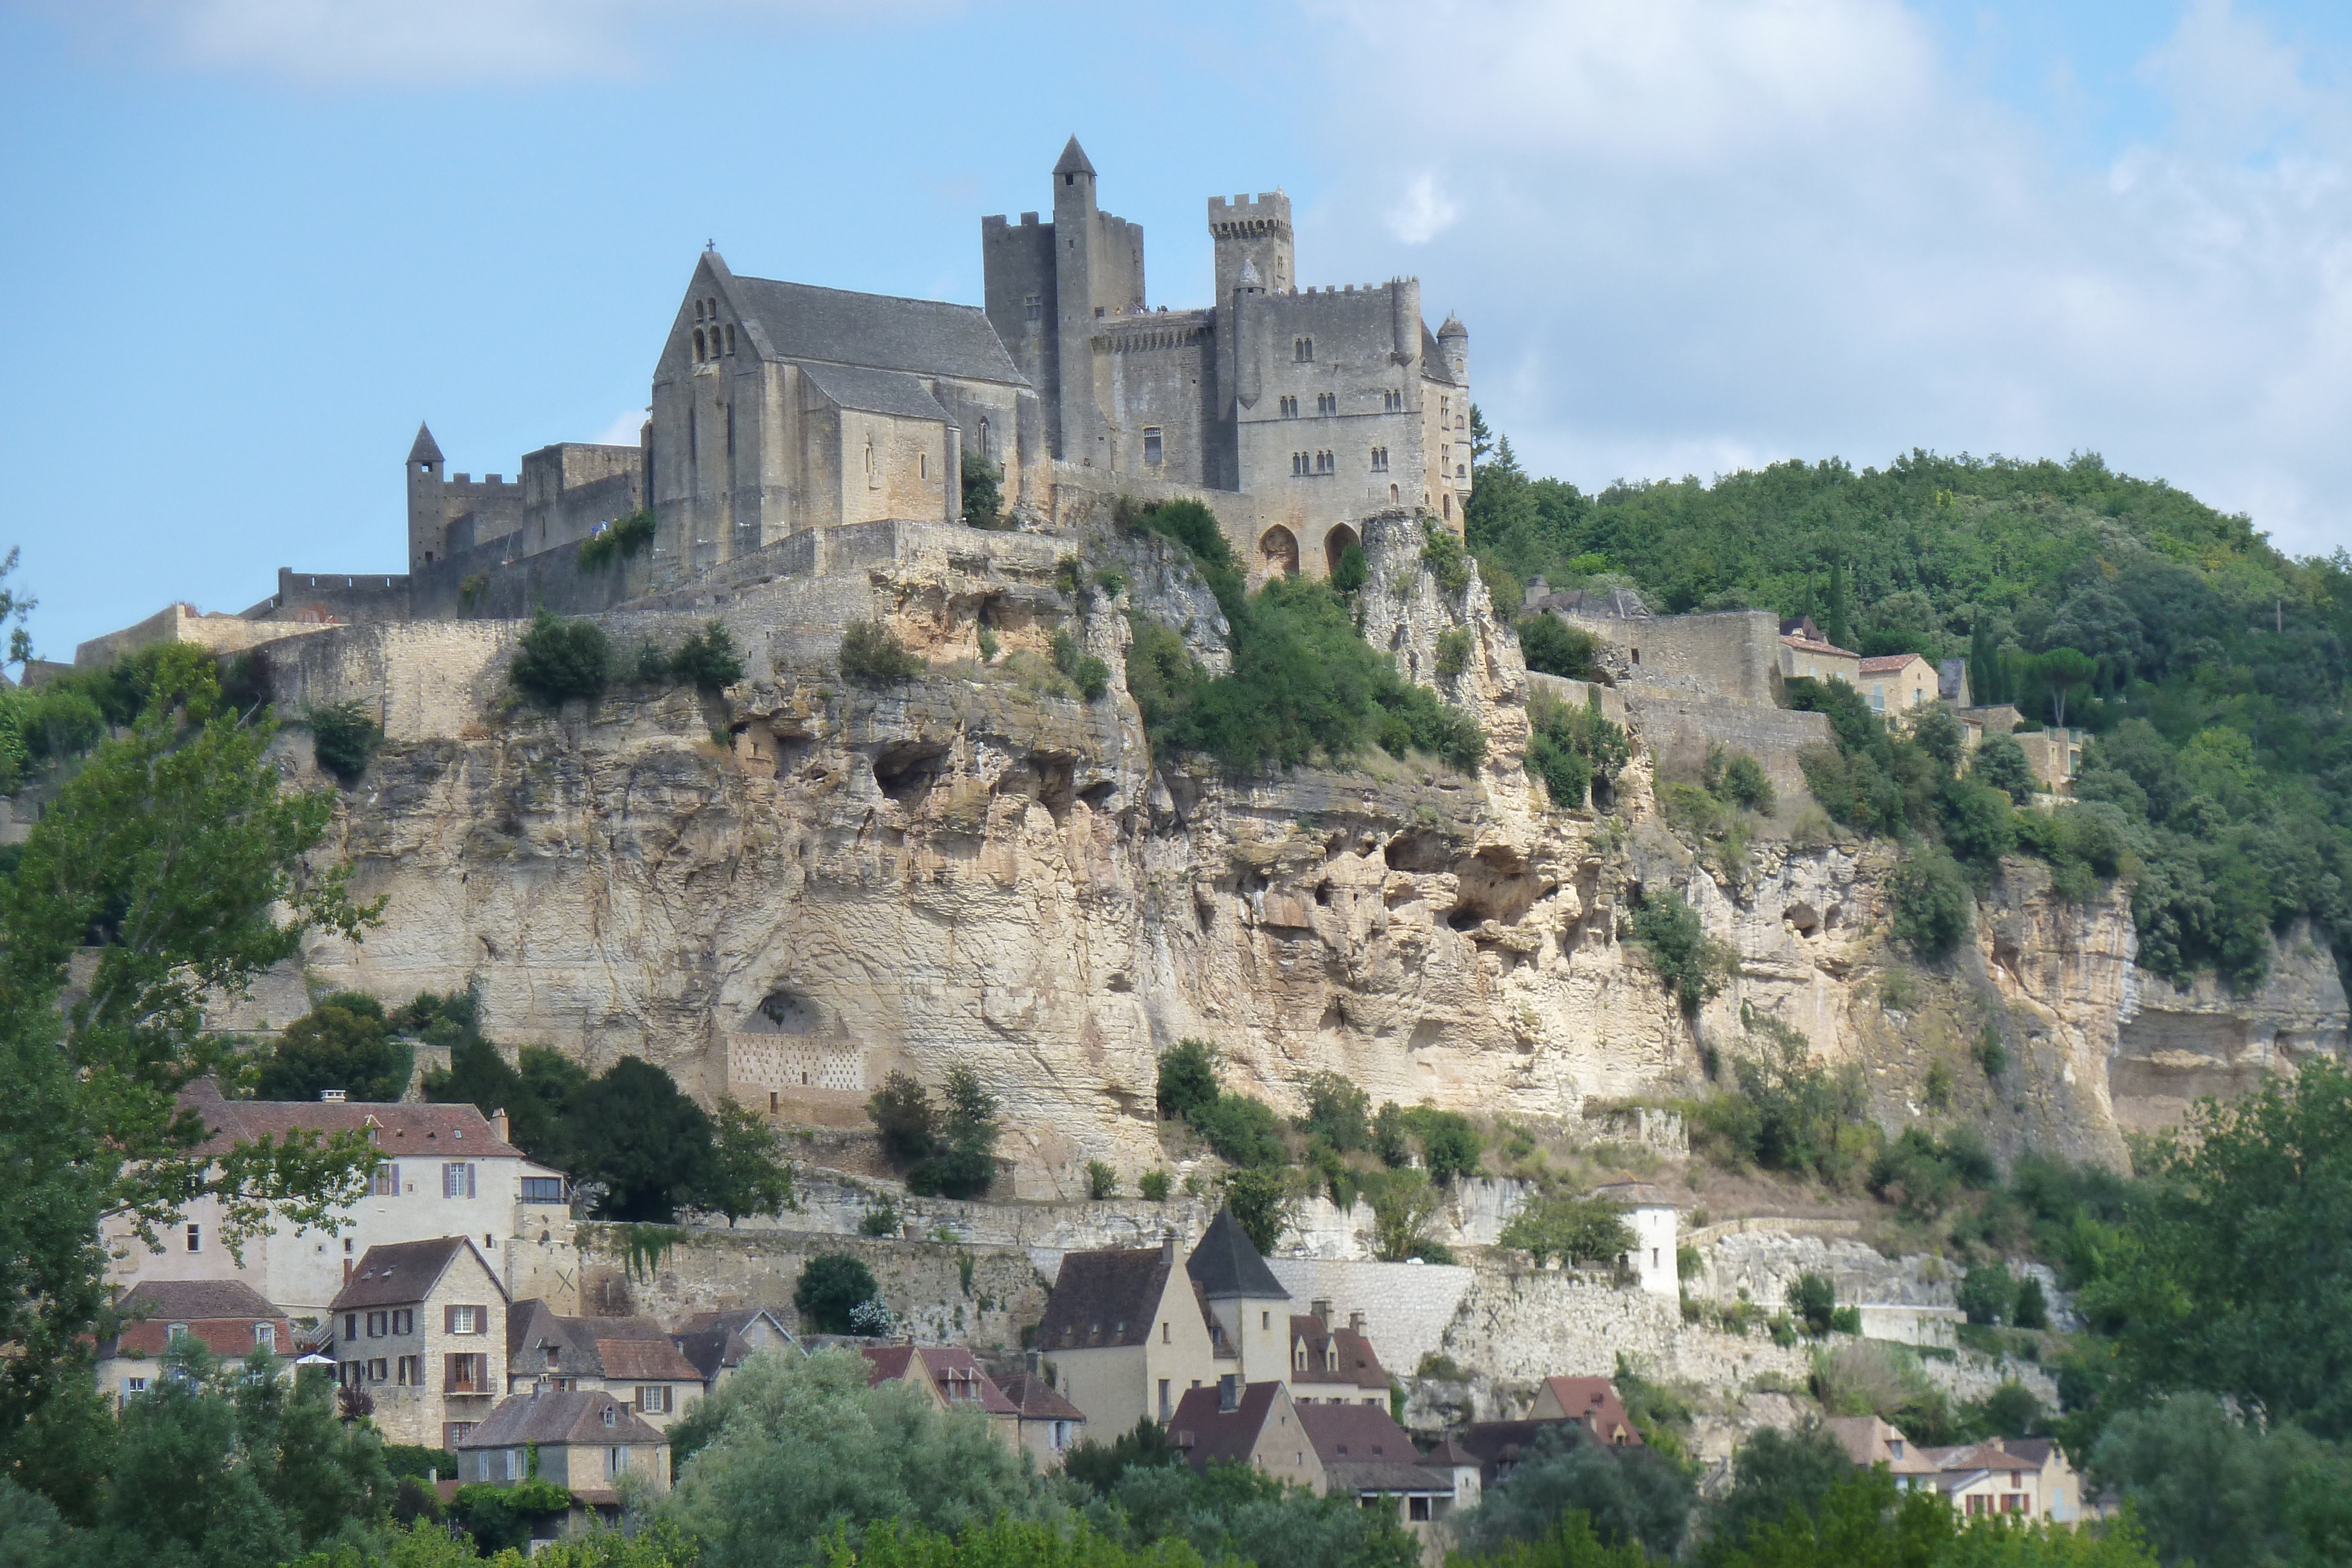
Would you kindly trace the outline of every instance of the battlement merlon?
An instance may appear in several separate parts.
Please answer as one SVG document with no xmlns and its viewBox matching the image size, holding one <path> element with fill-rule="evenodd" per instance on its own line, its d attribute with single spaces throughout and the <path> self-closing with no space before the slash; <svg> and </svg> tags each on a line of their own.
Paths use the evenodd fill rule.
<svg viewBox="0 0 2352 1568">
<path fill-rule="evenodd" d="M 1245 234 L 1276 232 L 1287 237 L 1291 232 L 1291 204 L 1286 193 L 1278 190 L 1273 193 L 1260 193 L 1254 200 L 1238 193 L 1229 201 L 1223 196 L 1213 196 L 1207 199 L 1207 219 L 1211 234 L 1218 237 L 1238 237 Z"/>
</svg>

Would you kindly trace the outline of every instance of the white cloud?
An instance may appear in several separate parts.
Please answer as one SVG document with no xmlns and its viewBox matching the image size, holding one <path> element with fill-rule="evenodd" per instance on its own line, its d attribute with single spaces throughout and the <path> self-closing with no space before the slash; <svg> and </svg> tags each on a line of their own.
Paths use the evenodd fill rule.
<svg viewBox="0 0 2352 1568">
<path fill-rule="evenodd" d="M 1422 27 L 1446 40 L 1430 77 L 1445 93 L 1403 137 L 1334 139 L 1328 151 L 1341 175 L 1301 246 L 1307 273 L 1360 274 L 1407 238 L 1422 183 L 1458 202 L 1465 221 L 1431 229 L 1419 267 L 1434 312 L 1458 300 L 1470 329 L 1478 400 L 1531 464 L 1590 485 L 1797 455 L 1882 464 L 1913 446 L 2037 456 L 2098 449 L 2116 466 L 2172 479 L 2306 551 L 2352 541 L 2352 453 L 2339 434 L 2352 421 L 2352 115 L 2257 19 L 2221 0 L 2193 0 L 2140 78 L 2174 114 L 2169 130 L 2089 171 L 2069 162 L 2033 119 L 1937 57 L 1936 34 L 1893 0 L 1458 0 L 1435 11 L 1378 0 L 1338 5 L 1302 1 L 1346 22 L 1328 81 L 1335 101 L 1354 101 L 1389 30 Z"/>
<path fill-rule="evenodd" d="M 640 444 L 643 424 L 647 417 L 647 411 L 641 408 L 633 408 L 617 414 L 608 425 L 590 439 L 593 444 L 634 446 Z"/>
<path fill-rule="evenodd" d="M 714 21 L 832 26 L 845 18 L 840 8 L 814 0 L 130 0 L 112 5 L 83 0 L 46 0 L 47 7 L 86 40 L 179 68 L 257 75 L 315 87 L 357 82 L 416 86 L 466 81 L 614 77 L 635 74 L 656 36 L 676 37 Z M 855 15 L 860 24 L 942 7 L 946 0 L 868 0 Z"/>
<path fill-rule="evenodd" d="M 1438 189 L 1435 175 L 1424 172 L 1408 183 L 1402 200 L 1390 209 L 1386 220 L 1390 231 L 1407 245 L 1423 245 L 1455 223 L 1461 213 L 1457 204 Z"/>
</svg>

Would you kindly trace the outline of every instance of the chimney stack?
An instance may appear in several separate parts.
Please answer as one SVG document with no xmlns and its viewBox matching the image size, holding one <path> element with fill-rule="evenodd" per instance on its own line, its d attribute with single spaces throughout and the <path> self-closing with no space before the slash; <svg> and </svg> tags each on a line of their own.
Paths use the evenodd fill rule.
<svg viewBox="0 0 2352 1568">
<path fill-rule="evenodd" d="M 1227 1374 L 1221 1375 L 1219 1382 L 1219 1411 L 1231 1412 L 1238 1408 L 1240 1390 L 1239 1377 L 1235 1375 Z"/>
<path fill-rule="evenodd" d="M 322 1103 L 345 1103 L 347 1099 L 347 1091 L 341 1089 L 322 1089 L 320 1092 L 320 1099 Z"/>
<path fill-rule="evenodd" d="M 1034 1377 L 1042 1376 L 1042 1351 L 1033 1348 L 1026 1352 L 1026 1365 L 1028 1374 Z"/>
<path fill-rule="evenodd" d="M 510 1142 L 510 1122 L 508 1112 L 503 1108 L 492 1112 L 488 1117 L 495 1136 L 501 1142 Z"/>
<path fill-rule="evenodd" d="M 1311 1303 L 1311 1313 L 1328 1334 L 1330 1328 L 1333 1312 L 1333 1304 L 1329 1299 L 1316 1299 Z"/>
<path fill-rule="evenodd" d="M 1360 1336 L 1365 1333 L 1365 1314 L 1359 1309 L 1349 1313 L 1349 1329 Z"/>
<path fill-rule="evenodd" d="M 1176 1261 L 1177 1250 L 1177 1238 L 1172 1228 L 1164 1232 L 1161 1251 L 1161 1260 L 1171 1265 Z"/>
</svg>

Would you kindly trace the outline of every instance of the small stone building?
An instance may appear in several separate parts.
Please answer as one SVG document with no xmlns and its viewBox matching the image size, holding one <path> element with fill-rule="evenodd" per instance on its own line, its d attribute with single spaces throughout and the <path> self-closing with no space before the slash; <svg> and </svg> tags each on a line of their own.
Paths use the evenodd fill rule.
<svg viewBox="0 0 2352 1568">
<path fill-rule="evenodd" d="M 571 1525 L 585 1523 L 581 1515 L 590 1511 L 608 1521 L 617 1518 L 624 1501 L 623 1486 L 632 1484 L 653 1495 L 670 1490 L 670 1459 L 667 1439 L 622 1402 L 599 1390 L 520 1394 L 504 1399 L 456 1444 L 459 1483 L 507 1486 L 535 1478 L 568 1489 L 581 1502 Z"/>
<path fill-rule="evenodd" d="M 285 1313 L 241 1281 L 147 1281 L 123 1292 L 115 1305 L 128 1319 L 115 1335 L 99 1343 L 97 1378 L 100 1394 L 119 1403 L 146 1391 L 160 1374 L 163 1358 L 182 1336 L 191 1337 L 224 1362 L 242 1362 L 258 1349 L 278 1356 L 282 1369 L 295 1354 L 293 1328 Z"/>
<path fill-rule="evenodd" d="M 646 1318 L 572 1318 L 556 1313 L 541 1300 L 516 1301 L 507 1314 L 505 1392 L 605 1392 L 625 1403 L 656 1430 L 667 1431 L 683 1412 L 688 1401 L 705 1392 L 709 1381 L 668 1329 Z"/>
<path fill-rule="evenodd" d="M 368 1396 L 375 1423 L 390 1443 L 453 1448 L 485 1417 L 506 1388 L 508 1301 L 498 1276 L 468 1237 L 457 1236 L 371 1248 L 331 1308 L 334 1334 L 331 1352 L 343 1387 Z"/>
</svg>

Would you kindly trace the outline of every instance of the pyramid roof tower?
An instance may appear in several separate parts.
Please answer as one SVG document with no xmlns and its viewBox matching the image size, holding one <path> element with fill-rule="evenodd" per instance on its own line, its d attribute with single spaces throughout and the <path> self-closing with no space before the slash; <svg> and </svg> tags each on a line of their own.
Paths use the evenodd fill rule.
<svg viewBox="0 0 2352 1568">
<path fill-rule="evenodd" d="M 1288 1293 L 1276 1279 L 1229 1207 L 1219 1211 L 1188 1260 L 1187 1270 L 1209 1299 L 1289 1300 Z"/>
<path fill-rule="evenodd" d="M 1069 140 L 1064 152 L 1053 170 L 1053 173 L 1083 172 L 1092 176 L 1097 173 L 1075 134 Z"/>
<path fill-rule="evenodd" d="M 436 464 L 444 461 L 444 456 L 425 423 L 420 421 L 419 430 L 407 458 L 408 462 L 417 464 Z"/>
</svg>

